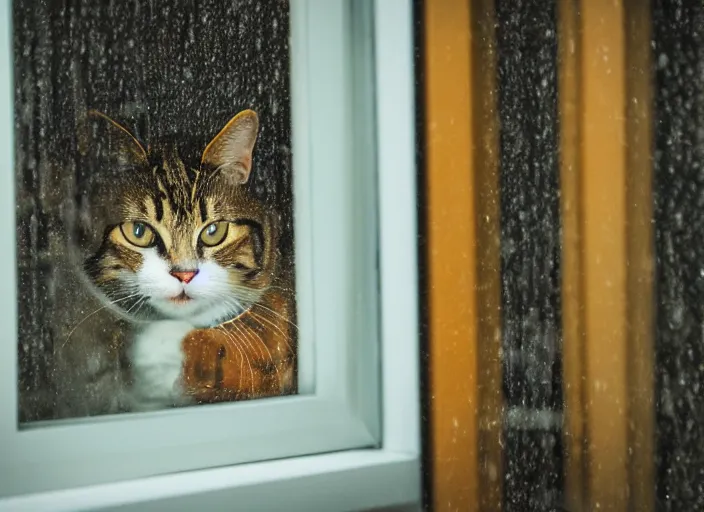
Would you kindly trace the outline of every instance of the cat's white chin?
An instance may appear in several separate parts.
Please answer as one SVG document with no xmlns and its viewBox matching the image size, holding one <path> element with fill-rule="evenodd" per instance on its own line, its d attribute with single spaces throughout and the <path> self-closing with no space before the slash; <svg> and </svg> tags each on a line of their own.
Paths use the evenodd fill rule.
<svg viewBox="0 0 704 512">
<path fill-rule="evenodd" d="M 240 314 L 244 310 L 239 308 L 235 308 L 224 301 L 217 303 L 210 300 L 206 300 L 195 298 L 191 298 L 187 301 L 174 301 L 170 299 L 153 299 L 150 301 L 153 307 L 160 313 L 169 319 L 178 320 L 189 323 L 196 328 L 203 328 L 215 326 L 223 321 L 234 317 Z"/>
</svg>

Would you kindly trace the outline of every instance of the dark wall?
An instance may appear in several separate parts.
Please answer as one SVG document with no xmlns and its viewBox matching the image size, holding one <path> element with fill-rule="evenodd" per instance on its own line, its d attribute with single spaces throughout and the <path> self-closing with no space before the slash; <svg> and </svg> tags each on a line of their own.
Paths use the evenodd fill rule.
<svg viewBox="0 0 704 512">
<path fill-rule="evenodd" d="M 556 2 L 536 0 L 496 0 L 500 137 L 501 265 L 502 296 L 501 301 L 503 347 L 504 435 L 504 506 L 507 511 L 546 511 L 555 509 L 562 499 L 561 372 L 560 258 L 561 238 L 559 204 L 557 33 Z"/>
<path fill-rule="evenodd" d="M 653 58 L 655 66 L 655 131 L 654 174 L 656 254 L 656 304 L 657 322 L 656 345 L 657 410 L 657 480 L 658 510 L 687 511 L 704 510 L 704 6 L 703 2 L 680 0 L 653 0 Z"/>
</svg>

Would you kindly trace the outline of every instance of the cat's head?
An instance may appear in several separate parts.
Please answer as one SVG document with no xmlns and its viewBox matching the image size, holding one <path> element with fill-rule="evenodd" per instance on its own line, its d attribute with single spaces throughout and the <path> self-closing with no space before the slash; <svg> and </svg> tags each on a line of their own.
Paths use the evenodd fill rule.
<svg viewBox="0 0 704 512">
<path fill-rule="evenodd" d="M 198 161 L 189 164 L 178 142 L 143 146 L 128 130 L 106 116 L 96 112 L 89 113 L 89 152 L 94 155 L 90 172 L 99 176 L 100 187 L 94 189 L 94 203 L 102 205 L 100 214 L 94 216 L 92 227 L 102 234 L 98 248 L 85 258 L 83 266 L 89 279 L 105 301 L 125 314 L 138 319 L 160 317 L 181 319 L 202 327 L 211 326 L 237 315 L 256 302 L 271 284 L 276 259 L 274 215 L 248 192 L 254 148 L 258 132 L 258 117 L 253 111 L 247 110 L 238 114 L 203 148 Z"/>
</svg>

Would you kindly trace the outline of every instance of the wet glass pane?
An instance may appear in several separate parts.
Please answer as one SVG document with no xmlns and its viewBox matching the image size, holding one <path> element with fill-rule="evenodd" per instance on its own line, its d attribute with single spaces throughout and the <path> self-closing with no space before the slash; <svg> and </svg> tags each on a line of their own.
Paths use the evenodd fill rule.
<svg viewBox="0 0 704 512">
<path fill-rule="evenodd" d="M 13 1 L 18 265 L 20 422 L 26 422 L 265 397 L 296 393 L 295 348 L 296 344 L 291 181 L 288 3 L 283 1 L 127 2 L 38 2 Z"/>
<path fill-rule="evenodd" d="M 562 378 L 562 337 L 560 291 L 561 234 L 559 204 L 557 20 L 556 3 L 536 0 L 517 4 L 511 1 L 496 1 L 496 40 L 498 52 L 498 77 L 500 136 L 501 260 L 504 427 L 504 506 L 507 511 L 552 511 L 563 501 Z"/>
</svg>

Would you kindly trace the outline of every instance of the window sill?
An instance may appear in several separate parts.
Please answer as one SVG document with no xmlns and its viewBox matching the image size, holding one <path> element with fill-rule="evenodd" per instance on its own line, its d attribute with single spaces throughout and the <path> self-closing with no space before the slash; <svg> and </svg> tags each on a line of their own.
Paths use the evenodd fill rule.
<svg viewBox="0 0 704 512">
<path fill-rule="evenodd" d="M 324 511 L 357 511 L 420 502 L 420 469 L 417 455 L 383 450 L 355 450 L 345 452 L 295 458 L 181 473 L 117 483 L 29 495 L 0 500 L 0 511 L 32 511 L 137 510 L 229 510 L 236 504 L 236 510 Z"/>
</svg>

